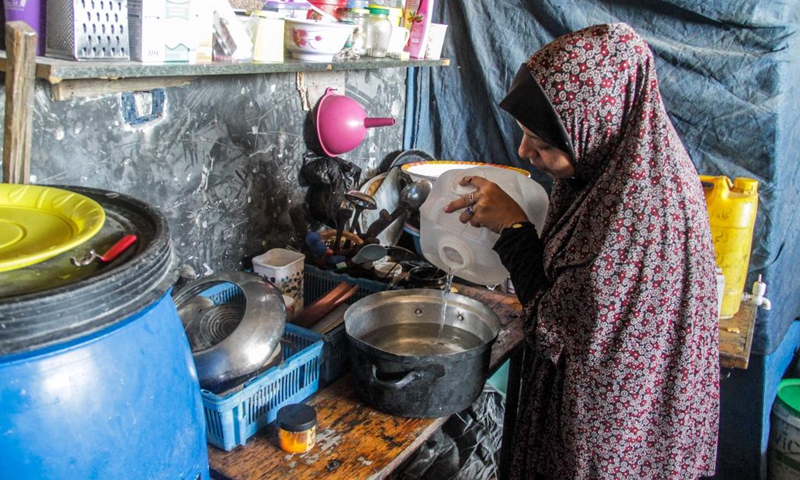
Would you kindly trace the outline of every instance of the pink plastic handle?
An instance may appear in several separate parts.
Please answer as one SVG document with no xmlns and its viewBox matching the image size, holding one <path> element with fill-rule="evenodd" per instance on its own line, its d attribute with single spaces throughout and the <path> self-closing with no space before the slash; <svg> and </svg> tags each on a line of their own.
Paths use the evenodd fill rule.
<svg viewBox="0 0 800 480">
<path fill-rule="evenodd" d="M 107 251 L 100 259 L 104 262 L 109 262 L 113 260 L 123 252 L 134 243 L 137 239 L 136 235 L 126 235 Z"/>
<path fill-rule="evenodd" d="M 366 128 L 370 128 L 386 126 L 393 126 L 396 122 L 394 118 L 388 117 L 389 118 L 383 117 L 373 117 L 369 118 L 364 118 L 364 125 Z"/>
</svg>

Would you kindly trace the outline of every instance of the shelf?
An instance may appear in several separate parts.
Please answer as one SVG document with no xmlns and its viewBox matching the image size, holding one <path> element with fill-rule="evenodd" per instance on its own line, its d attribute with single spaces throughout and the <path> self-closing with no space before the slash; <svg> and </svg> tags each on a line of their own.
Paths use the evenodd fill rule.
<svg viewBox="0 0 800 480">
<path fill-rule="evenodd" d="M 388 58 L 376 58 L 366 57 L 361 59 L 318 63 L 313 63 L 287 58 L 283 63 L 224 63 L 190 64 L 179 63 L 169 64 L 146 64 L 130 61 L 88 62 L 60 60 L 47 57 L 36 57 L 36 77 L 55 85 L 65 80 L 114 80 L 128 78 L 183 77 L 197 77 L 204 76 L 279 73 L 360 70 L 390 68 L 425 67 L 446 66 L 450 63 L 449 59 L 432 60 L 403 60 Z M 6 52 L 0 49 L 0 70 L 5 71 Z"/>
<path fill-rule="evenodd" d="M 91 62 L 62 60 L 46 57 L 36 57 L 36 78 L 50 82 L 52 100 L 59 101 L 88 96 L 186 85 L 196 78 L 208 76 L 243 75 L 275 73 L 322 72 L 394 68 L 449 66 L 450 59 L 430 60 L 406 60 L 365 57 L 360 59 L 317 63 L 305 62 L 288 57 L 281 63 L 218 63 L 196 64 L 177 63 L 169 64 L 148 64 L 132 61 Z M 6 52 L 0 49 L 0 71 L 6 72 Z"/>
</svg>

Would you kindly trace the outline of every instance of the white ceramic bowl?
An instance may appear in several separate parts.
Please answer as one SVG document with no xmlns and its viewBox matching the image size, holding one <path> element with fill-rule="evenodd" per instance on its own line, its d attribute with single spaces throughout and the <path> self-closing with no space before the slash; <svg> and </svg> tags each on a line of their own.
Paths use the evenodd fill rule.
<svg viewBox="0 0 800 480">
<path fill-rule="evenodd" d="M 337 23 L 300 19 L 285 18 L 284 44 L 294 58 L 306 61 L 327 62 L 331 61 L 333 57 L 343 49 L 348 38 L 354 29 L 354 25 L 342 23 Z"/>
</svg>

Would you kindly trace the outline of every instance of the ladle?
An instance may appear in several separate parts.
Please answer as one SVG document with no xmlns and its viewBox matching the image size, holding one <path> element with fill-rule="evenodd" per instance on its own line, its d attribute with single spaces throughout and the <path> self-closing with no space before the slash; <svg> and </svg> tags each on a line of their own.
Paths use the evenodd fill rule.
<svg viewBox="0 0 800 480">
<path fill-rule="evenodd" d="M 416 210 L 424 203 L 430 193 L 432 186 L 431 182 L 423 179 L 415 181 L 404 187 L 400 194 L 400 204 L 388 217 L 382 213 L 369 227 L 365 235 L 367 237 L 376 237 L 386 228 L 397 219 L 404 215 L 410 210 Z"/>
<path fill-rule="evenodd" d="M 354 264 L 358 265 L 378 260 L 386 256 L 387 252 L 387 248 L 379 244 L 369 244 L 361 247 L 351 260 Z"/>
<path fill-rule="evenodd" d="M 360 236 L 361 231 L 359 223 L 359 217 L 364 209 L 373 210 L 377 208 L 376 202 L 372 196 L 357 190 L 351 190 L 343 194 L 345 198 L 355 206 L 355 212 L 351 223 L 350 232 Z"/>
</svg>

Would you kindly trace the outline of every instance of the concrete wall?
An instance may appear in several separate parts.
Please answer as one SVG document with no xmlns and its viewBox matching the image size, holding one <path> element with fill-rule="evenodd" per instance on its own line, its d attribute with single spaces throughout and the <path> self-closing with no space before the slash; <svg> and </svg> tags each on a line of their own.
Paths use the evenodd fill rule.
<svg viewBox="0 0 800 480">
<path fill-rule="evenodd" d="M 31 171 L 35 184 L 78 185 L 122 192 L 159 207 L 168 217 L 184 280 L 219 272 L 238 270 L 248 266 L 250 258 L 272 247 L 300 246 L 311 222 L 305 200 L 306 189 L 298 175 L 307 151 L 317 140 L 310 113 L 302 108 L 302 88 L 314 75 L 305 73 L 305 82 L 292 72 L 274 74 L 200 77 L 187 86 L 166 88 L 165 114 L 159 119 L 139 125 L 126 124 L 120 93 L 58 102 L 51 101 L 49 85 L 40 81 L 36 89 Z M 363 105 L 369 116 L 395 116 L 396 126 L 371 129 L 362 145 L 341 157 L 362 168 L 362 181 L 374 174 L 384 157 L 402 147 L 406 69 L 355 70 L 342 73 L 346 94 Z"/>
</svg>

